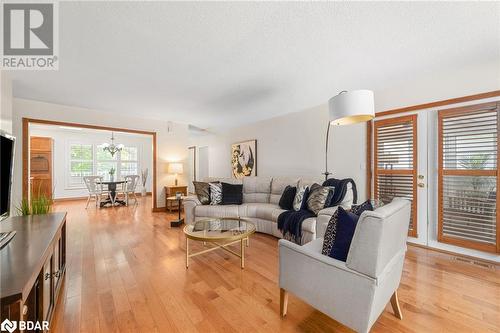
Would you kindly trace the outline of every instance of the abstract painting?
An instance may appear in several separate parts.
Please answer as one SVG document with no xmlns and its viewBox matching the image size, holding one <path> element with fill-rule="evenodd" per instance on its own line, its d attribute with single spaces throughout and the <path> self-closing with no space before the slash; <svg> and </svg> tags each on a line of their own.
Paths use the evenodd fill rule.
<svg viewBox="0 0 500 333">
<path fill-rule="evenodd" d="M 243 142 L 232 144 L 231 150 L 232 176 L 238 179 L 243 177 L 252 176 L 257 176 L 257 140 L 249 140 Z"/>
</svg>

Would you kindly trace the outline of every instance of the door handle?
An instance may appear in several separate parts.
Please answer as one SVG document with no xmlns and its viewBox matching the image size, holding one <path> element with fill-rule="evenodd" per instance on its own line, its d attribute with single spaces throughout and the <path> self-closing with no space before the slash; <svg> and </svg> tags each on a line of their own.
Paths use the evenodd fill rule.
<svg viewBox="0 0 500 333">
<path fill-rule="evenodd" d="M 424 188 L 425 186 L 425 184 L 423 183 L 418 183 L 417 186 L 421 188 Z"/>
</svg>

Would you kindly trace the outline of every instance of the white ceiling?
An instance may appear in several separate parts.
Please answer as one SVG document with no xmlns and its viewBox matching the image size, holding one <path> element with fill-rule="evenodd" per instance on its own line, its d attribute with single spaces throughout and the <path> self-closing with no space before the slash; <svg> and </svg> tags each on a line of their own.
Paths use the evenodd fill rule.
<svg viewBox="0 0 500 333">
<path fill-rule="evenodd" d="M 321 2 L 209 2 L 60 2 L 60 71 L 13 72 L 14 96 L 50 102 L 91 108 L 156 119 L 180 121 L 202 127 L 238 125 L 301 110 L 322 104 L 339 91 L 360 88 L 383 90 L 389 83 L 418 77 L 421 72 L 448 73 L 463 66 L 494 61 L 500 63 L 500 2 L 479 3 L 423 2 Z"/>
</svg>

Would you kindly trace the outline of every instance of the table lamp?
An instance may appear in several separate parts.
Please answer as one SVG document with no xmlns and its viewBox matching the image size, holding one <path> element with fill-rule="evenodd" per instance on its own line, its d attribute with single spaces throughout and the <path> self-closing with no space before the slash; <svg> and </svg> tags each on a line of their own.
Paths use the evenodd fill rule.
<svg viewBox="0 0 500 333">
<path fill-rule="evenodd" d="M 177 175 L 183 173 L 183 164 L 178 162 L 173 162 L 168 164 L 168 168 L 167 172 L 170 174 L 174 174 L 175 176 L 175 186 L 179 185 L 178 184 L 178 182 Z"/>
<path fill-rule="evenodd" d="M 331 173 L 328 172 L 328 149 L 330 125 L 346 125 L 369 121 L 374 118 L 375 114 L 374 107 L 374 95 L 372 91 L 368 90 L 354 90 L 352 91 L 342 91 L 337 95 L 333 97 L 329 100 L 329 120 L 327 128 L 325 154 L 325 171 L 324 173 L 326 181 Z"/>
</svg>

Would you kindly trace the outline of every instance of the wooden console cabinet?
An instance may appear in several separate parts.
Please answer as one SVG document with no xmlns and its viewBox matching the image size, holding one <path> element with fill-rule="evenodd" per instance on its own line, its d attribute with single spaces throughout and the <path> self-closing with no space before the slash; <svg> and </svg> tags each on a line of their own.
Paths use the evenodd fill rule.
<svg viewBox="0 0 500 333">
<path fill-rule="evenodd" d="M 0 323 L 7 318 L 12 321 L 49 321 L 50 324 L 65 275 L 66 261 L 66 213 L 49 213 L 51 214 L 20 217 L 12 217 L 0 222 L 0 232 L 16 230 L 16 234 L 4 248 L 0 249 Z"/>
</svg>

